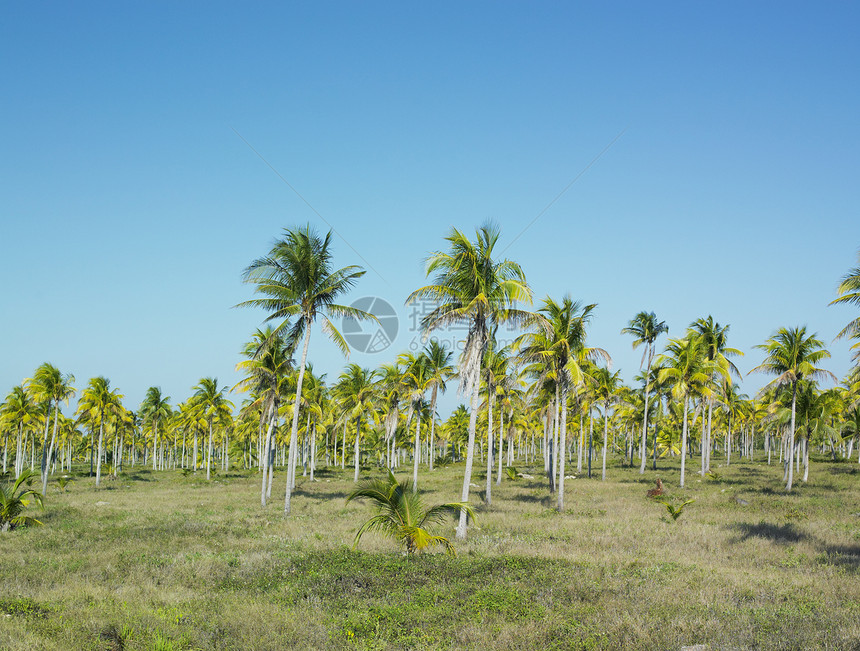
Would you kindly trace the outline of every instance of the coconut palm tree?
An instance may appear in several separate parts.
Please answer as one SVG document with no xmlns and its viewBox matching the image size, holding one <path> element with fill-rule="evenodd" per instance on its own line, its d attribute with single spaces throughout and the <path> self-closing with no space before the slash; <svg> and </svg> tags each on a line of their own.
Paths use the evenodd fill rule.
<svg viewBox="0 0 860 651">
<path fill-rule="evenodd" d="M 710 397 L 712 390 L 710 386 L 713 375 L 718 372 L 726 374 L 725 370 L 707 358 L 707 346 L 702 338 L 692 333 L 683 339 L 670 339 L 664 354 L 660 356 L 659 362 L 663 367 L 659 374 L 659 380 L 672 382 L 672 395 L 677 399 L 683 399 L 683 404 L 680 487 L 684 488 L 685 476 L 685 464 L 687 449 L 688 419 L 689 403 L 694 396 Z"/>
<path fill-rule="evenodd" d="M 353 287 L 365 271 L 357 266 L 350 266 L 337 270 L 332 270 L 331 231 L 321 238 L 309 225 L 304 228 L 286 229 L 283 238 L 276 242 L 267 256 L 256 260 L 244 271 L 244 281 L 255 285 L 255 291 L 265 297 L 243 302 L 241 306 L 261 307 L 270 312 L 265 321 L 280 321 L 274 332 L 288 332 L 287 340 L 298 342 L 303 338 L 302 353 L 299 366 L 289 444 L 288 474 L 294 471 L 296 459 L 295 452 L 300 400 L 312 325 L 319 318 L 324 333 L 335 343 L 346 357 L 350 351 L 347 342 L 329 318 L 350 316 L 357 320 L 376 320 L 373 315 L 350 306 L 339 305 L 336 301 Z M 284 514 L 289 516 L 292 487 L 288 480 L 285 496 Z"/>
<path fill-rule="evenodd" d="M 404 367 L 403 378 L 404 396 L 409 402 L 409 408 L 406 423 L 407 436 L 412 417 L 416 416 L 416 424 L 414 440 L 413 461 L 413 474 L 412 487 L 414 491 L 418 491 L 418 468 L 420 457 L 420 435 L 421 415 L 424 404 L 424 398 L 430 383 L 430 370 L 426 356 L 422 353 L 417 356 L 411 353 L 404 353 L 400 355 L 398 361 Z"/>
<path fill-rule="evenodd" d="M 157 470 L 157 462 L 158 426 L 159 422 L 167 419 L 172 412 L 169 403 L 170 397 L 162 394 L 160 387 L 149 387 L 139 410 L 139 414 L 143 424 L 149 424 L 153 432 L 153 470 Z"/>
<path fill-rule="evenodd" d="M 87 387 L 83 391 L 77 407 L 78 420 L 88 424 L 91 437 L 97 426 L 99 432 L 96 462 L 96 487 L 100 486 L 104 434 L 106 427 L 122 415 L 123 409 L 121 401 L 123 397 L 116 389 L 111 390 L 109 380 L 101 376 L 91 379 Z"/>
<path fill-rule="evenodd" d="M 521 267 L 511 260 L 494 260 L 493 255 L 500 236 L 499 228 L 487 223 L 476 231 L 476 241 L 472 242 L 456 228 L 446 238 L 450 250 L 434 252 L 427 261 L 427 276 L 435 274 L 433 283 L 413 291 L 407 299 L 407 304 L 429 299 L 435 306 L 421 321 L 424 332 L 459 324 L 468 325 L 468 331 L 459 364 L 460 395 L 469 395 L 471 399 L 469 436 L 461 502 L 468 502 L 474 456 L 474 447 L 479 401 L 481 366 L 491 329 L 500 323 L 506 322 L 527 325 L 537 319 L 536 315 L 514 307 L 518 303 L 531 304 L 532 294 Z M 466 539 L 468 511 L 461 510 L 457 533 L 457 538 Z"/>
<path fill-rule="evenodd" d="M 554 461 L 552 465 L 553 485 L 558 485 L 558 511 L 564 511 L 564 485 L 568 395 L 571 388 L 580 387 L 587 378 L 584 369 L 587 363 L 600 359 L 611 364 L 609 353 L 602 348 L 586 346 L 587 330 L 597 304 L 584 305 L 565 294 L 560 303 L 547 296 L 538 312 L 544 318 L 548 328 L 532 333 L 526 333 L 516 341 L 521 358 L 528 363 L 546 364 L 545 374 L 554 384 L 556 410 L 560 409 L 559 436 L 554 438 L 553 455 Z M 554 473 L 557 465 L 558 474 Z"/>
<path fill-rule="evenodd" d="M 641 443 L 641 459 L 640 474 L 644 474 L 647 459 L 646 455 L 648 416 L 648 405 L 650 392 L 651 370 L 655 352 L 655 343 L 660 334 L 668 333 L 668 326 L 662 321 L 658 321 L 655 313 L 642 311 L 636 315 L 620 333 L 633 335 L 634 339 L 632 346 L 634 350 L 644 343 L 645 347 L 640 365 L 640 369 L 647 358 L 647 364 L 645 372 L 645 406 L 643 414 L 643 425 Z M 655 451 L 654 469 L 656 469 L 656 444 Z"/>
<path fill-rule="evenodd" d="M 819 362 L 830 357 L 830 353 L 825 349 L 822 341 L 814 334 L 807 334 L 806 327 L 782 328 L 764 343 L 755 347 L 767 353 L 764 362 L 750 371 L 766 373 L 777 377 L 765 386 L 789 386 L 791 390 L 791 421 L 788 435 L 789 441 L 787 459 L 788 467 L 786 491 L 791 491 L 793 480 L 793 465 L 791 461 L 795 443 L 796 407 L 798 382 L 806 379 L 835 378 L 832 373 L 817 366 Z"/>
<path fill-rule="evenodd" d="M 742 351 L 727 346 L 727 338 L 730 325 L 722 326 L 710 315 L 706 318 L 700 318 L 689 326 L 691 330 L 701 337 L 706 348 L 708 359 L 723 368 L 727 368 L 731 375 L 740 378 L 740 373 L 734 363 L 730 361 L 729 357 L 744 356 Z M 702 456 L 702 465 L 700 474 L 704 476 L 710 469 L 710 444 L 712 420 L 712 416 L 714 401 L 712 396 L 708 401 L 708 417 L 707 428 L 703 427 Z M 719 382 L 720 378 L 714 377 L 715 382 Z"/>
<path fill-rule="evenodd" d="M 43 508 L 43 494 L 28 487 L 35 473 L 28 469 L 24 469 L 12 485 L 5 482 L 0 482 L 0 533 L 9 531 L 19 526 L 38 525 L 43 524 L 34 518 L 23 514 L 24 509 L 33 501 Z M 23 488 L 25 483 L 27 487 Z"/>
<path fill-rule="evenodd" d="M 234 407 L 233 403 L 226 399 L 224 394 L 228 389 L 227 385 L 218 388 L 218 379 L 206 377 L 202 379 L 191 389 L 195 392 L 192 399 L 200 417 L 205 419 L 208 429 L 208 439 L 206 467 L 208 481 L 211 477 L 211 460 L 213 449 L 213 425 L 215 421 L 219 421 L 230 415 Z"/>
<path fill-rule="evenodd" d="M 604 428 L 604 432 L 602 456 L 602 481 L 606 480 L 606 465 L 608 442 L 609 405 L 616 397 L 621 383 L 620 376 L 620 372 L 612 373 L 608 368 L 602 367 L 596 367 L 590 376 L 593 378 L 593 383 L 591 388 L 594 398 L 602 403 L 603 408 Z"/>
<path fill-rule="evenodd" d="M 431 391 L 430 413 L 431 415 L 429 469 L 432 473 L 435 453 L 435 429 L 437 398 L 440 391 L 444 394 L 447 389 L 447 381 L 455 375 L 455 367 L 450 363 L 454 353 L 433 338 L 425 347 L 423 354 L 426 360 L 427 368 L 427 386 Z"/>
<path fill-rule="evenodd" d="M 837 298 L 830 302 L 830 305 L 839 304 L 848 304 L 856 306 L 860 306 L 860 265 L 850 270 L 842 279 L 837 289 Z M 860 362 L 860 316 L 849 322 L 840 332 L 837 336 L 837 339 L 846 338 L 857 339 L 857 342 L 851 346 L 851 350 L 855 351 L 852 357 L 853 361 Z M 860 253 L 858 253 L 858 261 L 860 261 Z"/>
<path fill-rule="evenodd" d="M 45 423 L 45 431 L 43 439 L 41 464 L 42 494 L 46 495 L 48 476 L 48 464 L 53 451 L 58 429 L 59 404 L 63 401 L 67 404 L 77 391 L 71 384 L 76 380 L 72 374 L 62 374 L 59 369 L 46 362 L 37 368 L 32 379 L 27 381 L 36 402 L 46 402 L 48 407 Z M 50 418 L 50 406 L 53 402 L 54 408 L 54 426 L 50 445 L 48 445 L 48 430 Z"/>
<path fill-rule="evenodd" d="M 391 364 L 383 364 L 377 372 L 379 379 L 377 385 L 377 391 L 384 410 L 383 420 L 386 446 L 386 465 L 389 469 L 393 469 L 395 462 L 396 432 L 400 419 L 400 403 L 403 395 L 406 391 L 405 382 L 405 372 L 398 362 Z"/>
<path fill-rule="evenodd" d="M 23 386 L 14 386 L 7 396 L 0 410 L 0 428 L 6 431 L 17 430 L 17 441 L 15 461 L 15 478 L 19 477 L 24 468 L 23 442 L 26 430 L 34 426 L 39 419 L 39 407 L 33 399 L 31 393 Z M 6 473 L 6 455 L 4 449 L 4 457 L 3 472 Z"/>
<path fill-rule="evenodd" d="M 245 373 L 245 377 L 232 389 L 241 392 L 251 391 L 257 396 L 248 407 L 260 409 L 259 432 L 268 424 L 259 463 L 262 474 L 261 495 L 261 505 L 265 507 L 271 491 L 275 451 L 273 434 L 278 424 L 280 403 L 287 393 L 292 379 L 293 362 L 292 349 L 281 333 L 276 333 L 270 326 L 255 331 L 250 342 L 245 344 L 242 353 L 246 359 L 237 364 L 236 370 Z"/>
<path fill-rule="evenodd" d="M 348 365 L 340 376 L 334 390 L 345 411 L 346 420 L 354 420 L 356 425 L 356 432 L 354 446 L 354 481 L 358 483 L 360 467 L 360 440 L 362 419 L 372 413 L 376 397 L 376 372 L 353 363 Z"/>
<path fill-rule="evenodd" d="M 378 509 L 379 513 L 363 524 L 355 535 L 354 546 L 358 544 L 363 534 L 369 531 L 375 531 L 405 544 L 407 553 L 411 555 L 431 545 L 441 545 L 450 555 L 455 555 L 455 549 L 446 537 L 432 534 L 427 531 L 428 525 L 442 522 L 449 515 L 456 516 L 458 512 L 465 512 L 474 518 L 474 512 L 467 502 L 447 503 L 427 508 L 419 493 L 414 491 L 406 479 L 399 483 L 390 469 L 386 478 L 375 478 L 366 480 L 347 497 L 347 503 L 355 499 L 369 499 Z"/>
</svg>

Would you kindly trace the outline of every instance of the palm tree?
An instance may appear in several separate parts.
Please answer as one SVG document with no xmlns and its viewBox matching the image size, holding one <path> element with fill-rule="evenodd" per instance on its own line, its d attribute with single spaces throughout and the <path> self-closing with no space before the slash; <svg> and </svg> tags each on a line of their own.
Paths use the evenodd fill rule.
<svg viewBox="0 0 860 651">
<path fill-rule="evenodd" d="M 429 375 L 430 371 L 427 358 L 423 353 L 416 356 L 411 353 L 402 353 L 398 360 L 404 367 L 403 379 L 404 393 L 409 402 L 409 409 L 406 421 L 407 436 L 412 417 L 416 416 L 416 423 L 413 454 L 413 474 L 412 487 L 414 491 L 418 491 L 418 468 L 420 457 L 420 430 L 422 409 L 424 405 L 424 397 L 429 385 Z"/>
<path fill-rule="evenodd" d="M 356 433 L 354 447 L 354 481 L 357 482 L 359 478 L 360 462 L 360 444 L 361 424 L 362 420 L 368 413 L 372 413 L 375 397 L 375 386 L 376 372 L 352 363 L 347 366 L 339 378 L 335 391 L 346 411 L 345 416 L 347 420 L 355 419 L 356 427 Z"/>
<path fill-rule="evenodd" d="M 21 487 L 25 482 L 28 486 L 35 473 L 26 468 L 11 486 L 6 483 L 0 483 L 0 533 L 9 531 L 19 526 L 41 525 L 41 522 L 30 516 L 23 515 L 23 511 L 29 504 L 31 500 L 36 502 L 39 506 L 43 508 L 43 494 L 29 488 Z"/>
<path fill-rule="evenodd" d="M 432 473 L 435 453 L 435 428 L 437 397 L 440 390 L 443 394 L 447 389 L 447 380 L 453 377 L 455 373 L 455 367 L 450 363 L 454 353 L 442 345 L 434 338 L 425 348 L 423 354 L 426 360 L 428 373 L 427 385 L 431 390 L 430 412 L 431 416 L 429 468 Z"/>
<path fill-rule="evenodd" d="M 111 390 L 109 379 L 100 376 L 91 379 L 87 387 L 83 392 L 77 408 L 79 419 L 88 423 L 91 437 L 97 425 L 99 432 L 96 471 L 96 487 L 100 486 L 101 470 L 101 464 L 103 449 L 103 439 L 105 426 L 120 416 L 123 410 L 121 402 L 123 396 L 119 394 L 117 389 Z"/>
<path fill-rule="evenodd" d="M 15 477 L 19 477 L 23 470 L 24 458 L 22 447 L 25 433 L 25 428 L 29 429 L 39 418 L 39 407 L 34 401 L 30 392 L 26 390 L 24 386 L 15 386 L 7 396 L 0 410 L 0 428 L 8 431 L 17 429 L 17 441 L 15 461 Z M 6 456 L 4 451 L 4 459 L 3 472 L 6 473 Z"/>
<path fill-rule="evenodd" d="M 398 362 L 393 364 L 383 364 L 378 371 L 379 378 L 377 389 L 385 410 L 383 418 L 386 446 L 386 465 L 389 469 L 393 469 L 395 462 L 396 432 L 400 419 L 400 400 L 405 391 L 404 380 L 405 372 Z"/>
<path fill-rule="evenodd" d="M 213 448 L 213 423 L 217 420 L 221 420 L 230 414 L 234 406 L 232 402 L 228 401 L 223 394 L 229 389 L 226 385 L 219 388 L 217 378 L 203 378 L 191 389 L 195 391 L 193 399 L 201 417 L 205 419 L 208 426 L 208 450 L 206 463 L 207 481 L 211 476 L 211 460 Z"/>
<path fill-rule="evenodd" d="M 825 349 L 822 341 L 814 334 L 807 335 L 805 326 L 792 328 L 782 328 L 764 343 L 755 347 L 767 353 L 764 362 L 749 372 L 761 372 L 777 376 L 766 387 L 786 385 L 791 387 L 791 420 L 789 433 L 788 468 L 786 491 L 790 491 L 793 483 L 793 466 L 791 459 L 794 450 L 797 390 L 798 382 L 804 379 L 815 379 L 826 377 L 835 378 L 832 373 L 816 366 L 821 360 L 830 358 L 830 353 Z"/>
<path fill-rule="evenodd" d="M 730 361 L 728 357 L 743 356 L 743 352 L 727 346 L 727 336 L 730 325 L 722 326 L 710 315 L 706 318 L 701 318 L 691 324 L 690 329 L 701 337 L 706 348 L 708 359 L 723 368 L 727 368 L 732 375 L 740 378 L 740 373 L 734 363 Z M 712 397 L 708 402 L 708 418 L 707 427 L 703 428 L 701 476 L 710 470 L 710 445 L 713 407 L 714 402 Z M 715 381 L 719 380 L 715 377 Z"/>
<path fill-rule="evenodd" d="M 264 508 L 271 491 L 275 450 L 273 433 L 279 420 L 279 407 L 292 378 L 292 350 L 281 333 L 275 333 L 271 327 L 255 330 L 250 342 L 246 343 L 241 354 L 247 358 L 237 364 L 236 369 L 247 374 L 233 389 L 241 392 L 250 391 L 255 393 L 257 397 L 248 407 L 259 407 L 260 412 L 259 429 L 260 434 L 268 421 L 264 443 L 261 448 L 259 463 L 262 473 L 261 496 L 261 504 Z"/>
<path fill-rule="evenodd" d="M 645 373 L 645 406 L 643 414 L 643 425 L 641 443 L 641 459 L 640 474 L 644 474 L 647 459 L 646 454 L 648 418 L 648 406 L 650 390 L 651 369 L 655 351 L 655 343 L 660 334 L 668 333 L 668 326 L 662 321 L 658 321 L 655 313 L 642 311 L 636 315 L 620 333 L 634 336 L 633 347 L 634 351 L 639 345 L 645 344 L 645 348 L 640 365 L 640 369 L 647 357 L 647 365 Z M 656 470 L 656 444 L 655 451 L 654 467 Z"/>
<path fill-rule="evenodd" d="M 351 289 L 365 272 L 359 266 L 350 266 L 332 271 L 331 231 L 322 239 L 308 225 L 304 228 L 287 229 L 283 238 L 276 242 L 267 256 L 254 261 L 244 272 L 244 281 L 256 285 L 255 292 L 266 297 L 243 302 L 242 306 L 262 307 L 271 313 L 265 321 L 281 321 L 274 332 L 288 331 L 288 340 L 297 342 L 304 337 L 301 360 L 299 365 L 289 445 L 288 475 L 294 471 L 296 459 L 295 452 L 300 400 L 312 325 L 320 317 L 323 330 L 347 357 L 349 350 L 347 342 L 328 317 L 349 316 L 358 320 L 376 320 L 373 315 L 350 306 L 339 305 L 336 301 Z M 284 515 L 289 515 L 292 486 L 288 480 L 285 497 Z"/>
<path fill-rule="evenodd" d="M 620 372 L 611 373 L 608 368 L 602 367 L 596 367 L 591 375 L 593 379 L 592 392 L 595 399 L 602 402 L 604 422 L 604 432 L 602 456 L 602 480 L 605 481 L 606 477 L 606 465 L 608 441 L 609 403 L 616 398 L 620 383 Z"/>
<path fill-rule="evenodd" d="M 407 299 L 407 304 L 423 299 L 434 302 L 435 306 L 422 320 L 422 327 L 426 333 L 436 329 L 458 324 L 468 324 L 468 332 L 459 364 L 460 395 L 470 395 L 471 400 L 469 436 L 461 502 L 468 502 L 474 455 L 474 447 L 479 401 L 481 366 L 491 329 L 499 323 L 509 322 L 527 325 L 536 319 L 534 314 L 513 307 L 518 302 L 530 304 L 533 296 L 521 267 L 516 263 L 507 259 L 499 261 L 493 259 L 494 250 L 500 235 L 498 228 L 490 224 L 485 224 L 477 230 L 474 244 L 459 230 L 453 229 L 446 239 L 450 247 L 448 252 L 439 251 L 430 255 L 427 264 L 427 275 L 435 274 L 433 283 L 413 291 Z M 461 510 L 457 533 L 457 538 L 466 539 L 468 511 Z"/>
<path fill-rule="evenodd" d="M 75 395 L 76 390 L 71 384 L 76 380 L 72 374 L 62 374 L 59 369 L 46 362 L 36 369 L 34 376 L 28 383 L 36 401 L 47 403 L 48 411 L 46 415 L 45 432 L 43 439 L 41 464 L 42 494 L 46 495 L 48 476 L 48 464 L 57 438 L 59 407 L 60 402 L 67 402 Z M 50 446 L 48 446 L 48 431 L 51 402 L 54 404 L 54 425 Z"/>
<path fill-rule="evenodd" d="M 707 397 L 711 395 L 710 381 L 714 373 L 724 371 L 718 365 L 707 358 L 707 348 L 703 339 L 689 332 L 685 339 L 671 339 L 664 354 L 658 359 L 663 367 L 659 374 L 660 382 L 669 380 L 672 384 L 672 395 L 677 399 L 683 399 L 684 408 L 682 426 L 681 467 L 680 487 L 684 488 L 685 476 L 685 464 L 687 448 L 688 418 L 689 403 L 691 398 L 697 395 Z"/>
<path fill-rule="evenodd" d="M 560 409 L 559 436 L 553 438 L 552 452 L 553 456 L 551 485 L 558 485 L 558 511 L 564 511 L 564 485 L 568 395 L 571 388 L 580 386 L 586 378 L 583 369 L 587 362 L 600 359 L 611 363 L 610 355 L 604 349 L 586 346 L 587 330 L 597 304 L 584 305 L 565 294 L 560 304 L 548 296 L 537 313 L 543 316 L 548 327 L 535 333 L 527 333 L 518 339 L 517 346 L 521 348 L 521 357 L 527 362 L 547 365 L 543 374 L 554 383 L 556 411 Z M 557 465 L 558 474 L 554 473 Z"/>
<path fill-rule="evenodd" d="M 468 503 L 460 502 L 442 504 L 428 508 L 424 504 L 419 494 L 411 488 L 408 479 L 398 483 L 393 473 L 389 469 L 387 478 L 375 478 L 366 480 L 347 497 L 347 503 L 354 499 L 370 499 L 380 512 L 362 525 L 355 536 L 354 547 L 358 544 L 363 534 L 369 531 L 375 531 L 404 543 L 408 554 L 411 555 L 431 545 L 441 545 L 450 555 L 455 555 L 455 549 L 447 538 L 429 533 L 426 528 L 429 524 L 439 523 L 448 515 L 456 516 L 458 512 L 466 512 L 474 518 L 474 513 Z"/>
<path fill-rule="evenodd" d="M 830 302 L 830 305 L 839 304 L 847 304 L 860 306 L 860 265 L 850 270 L 842 279 L 837 289 L 837 298 Z M 857 343 L 851 346 L 851 350 L 857 351 L 852 355 L 852 360 L 856 362 L 860 362 L 860 316 L 849 322 L 840 332 L 837 336 L 837 339 L 845 338 L 858 339 Z M 860 253 L 858 253 L 858 261 L 860 261 Z"/>
<path fill-rule="evenodd" d="M 149 387 L 140 408 L 139 413 L 143 423 L 149 423 L 153 431 L 153 470 L 157 470 L 157 459 L 158 427 L 159 421 L 169 418 L 171 411 L 169 403 L 170 397 L 162 394 L 160 387 Z"/>
</svg>

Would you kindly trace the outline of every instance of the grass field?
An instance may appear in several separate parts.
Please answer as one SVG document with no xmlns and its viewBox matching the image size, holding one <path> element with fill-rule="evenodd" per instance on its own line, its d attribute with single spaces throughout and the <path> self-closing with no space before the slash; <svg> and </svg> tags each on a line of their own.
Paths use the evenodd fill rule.
<svg viewBox="0 0 860 651">
<path fill-rule="evenodd" d="M 364 503 L 345 504 L 353 472 L 322 471 L 313 485 L 300 478 L 291 518 L 281 516 L 285 475 L 276 476 L 274 505 L 260 509 L 258 478 L 247 472 L 222 473 L 207 484 L 205 476 L 132 469 L 96 490 L 91 479 L 78 475 L 64 493 L 52 482 L 42 519 L 45 526 L 0 534 L 0 649 L 280 649 L 284 648 L 672 649 L 701 643 L 710 649 L 851 649 L 860 647 L 860 474 L 857 464 L 814 461 L 809 482 L 788 496 L 782 491 L 781 469 L 755 462 L 717 469 L 718 480 L 688 474 L 688 488 L 678 490 L 678 469 L 666 464 L 656 473 L 612 467 L 608 481 L 578 479 L 566 481 L 568 511 L 558 515 L 538 469 L 529 469 L 536 479 L 503 480 L 489 508 L 473 493 L 479 519 L 455 559 L 438 552 L 408 558 L 389 540 L 367 534 L 356 552 L 351 545 L 357 527 L 374 512 Z M 453 466 L 421 475 L 429 503 L 457 500 L 463 467 Z M 660 475 L 673 499 L 696 499 L 675 522 L 664 507 L 644 495 Z M 453 539 L 453 521 L 440 530 Z"/>
</svg>

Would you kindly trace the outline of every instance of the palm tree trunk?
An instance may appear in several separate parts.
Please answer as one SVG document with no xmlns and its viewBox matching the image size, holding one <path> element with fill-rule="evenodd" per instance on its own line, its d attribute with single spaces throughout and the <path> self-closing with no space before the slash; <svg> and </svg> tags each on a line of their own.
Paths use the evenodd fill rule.
<svg viewBox="0 0 860 651">
<path fill-rule="evenodd" d="M 647 435 L 648 415 L 650 376 L 653 354 L 653 346 L 648 344 L 649 348 L 648 355 L 648 363 L 645 380 L 645 400 L 643 422 L 641 445 L 641 459 L 640 474 L 644 474 L 647 460 Z"/>
<path fill-rule="evenodd" d="M 682 431 L 681 467 L 680 487 L 683 488 L 685 479 L 685 465 L 687 446 L 687 435 L 688 431 L 687 422 L 689 402 L 688 396 L 685 396 L 684 407 L 684 417 Z"/>
<path fill-rule="evenodd" d="M 267 485 L 269 453 L 273 429 L 277 420 L 274 400 L 269 410 L 269 425 L 267 429 L 265 440 L 265 445 L 264 449 L 260 450 L 260 463 L 262 470 L 261 493 L 261 506 L 265 508 L 267 497 Z"/>
<path fill-rule="evenodd" d="M 101 468 L 102 453 L 103 435 L 103 420 L 104 416 L 102 412 L 100 420 L 99 436 L 98 443 L 98 450 L 96 466 L 96 487 L 100 486 Z"/>
<path fill-rule="evenodd" d="M 435 452 L 435 413 L 438 389 L 438 385 L 434 384 L 431 401 L 431 419 L 430 442 L 430 448 L 429 469 L 431 473 L 434 468 L 433 468 Z"/>
<path fill-rule="evenodd" d="M 206 463 L 206 475 L 207 481 L 210 480 L 210 471 L 212 452 L 212 420 L 210 416 L 208 426 L 209 431 L 208 436 L 208 444 L 207 449 L 208 451 Z"/>
<path fill-rule="evenodd" d="M 604 406 L 604 437 L 603 442 L 602 465 L 602 481 L 606 481 L 606 463 L 607 457 L 608 435 L 608 401 L 605 401 Z"/>
<path fill-rule="evenodd" d="M 499 446 L 498 451 L 498 466 L 496 484 L 500 486 L 502 477 L 502 467 L 504 451 L 504 406 L 500 410 Z"/>
<path fill-rule="evenodd" d="M 156 463 L 157 455 L 157 443 L 158 439 L 157 432 L 157 418 L 153 423 L 153 472 L 157 469 Z"/>
<path fill-rule="evenodd" d="M 461 502 L 468 502 L 469 494 L 473 462 L 474 464 L 474 449 L 477 419 L 477 415 L 479 404 L 479 397 L 480 381 L 476 378 L 480 378 L 480 361 L 479 366 L 472 392 L 470 418 L 465 470 L 464 475 L 463 485 L 461 493 Z M 467 535 L 467 527 L 468 515 L 465 510 L 461 510 L 458 525 L 456 529 L 456 538 L 460 540 L 465 540 Z"/>
<path fill-rule="evenodd" d="M 296 395 L 294 403 L 293 414 L 289 444 L 288 477 L 285 499 L 284 514 L 289 516 L 291 507 L 290 503 L 292 491 L 292 481 L 296 456 L 295 444 L 297 437 L 297 431 L 302 387 L 304 376 L 311 331 L 311 322 L 308 318 L 306 321 L 306 331 L 304 341 L 297 382 Z"/>
<path fill-rule="evenodd" d="M 43 478 L 43 489 L 42 494 L 43 496 L 47 494 L 48 469 L 45 460 L 50 458 L 53 453 L 55 443 L 57 435 L 58 425 L 58 421 L 59 405 L 57 400 L 55 405 L 54 418 L 54 425 L 51 440 L 47 452 L 47 456 L 45 456 L 45 452 L 43 449 L 43 465 L 44 469 Z"/>
<path fill-rule="evenodd" d="M 558 492 L 557 506 L 559 514 L 564 511 L 565 462 L 566 458 L 565 449 L 567 444 L 566 435 L 567 411 L 567 388 L 566 386 L 561 389 L 561 397 L 560 404 L 561 408 L 560 427 L 560 447 L 562 451 L 559 461 Z"/>
<path fill-rule="evenodd" d="M 356 433 L 354 449 L 354 482 L 358 482 L 360 469 L 359 463 L 360 449 L 359 447 L 361 419 L 359 415 L 356 420 Z"/>
<path fill-rule="evenodd" d="M 592 476 L 592 469 L 593 447 L 593 425 L 592 406 L 590 403 L 589 408 L 589 431 L 588 454 L 588 462 L 587 466 L 588 470 L 588 477 L 591 478 Z"/>
<path fill-rule="evenodd" d="M 493 388 L 488 382 L 488 419 L 487 442 L 488 449 L 487 456 L 487 467 L 486 484 L 485 501 L 489 506 L 492 502 L 491 497 L 493 458 L 493 421 L 494 401 Z"/>
<path fill-rule="evenodd" d="M 418 489 L 418 467 L 420 455 L 420 449 L 419 445 L 420 441 L 420 403 L 417 410 L 415 437 L 414 443 L 413 464 L 413 493 L 416 493 Z"/>
</svg>

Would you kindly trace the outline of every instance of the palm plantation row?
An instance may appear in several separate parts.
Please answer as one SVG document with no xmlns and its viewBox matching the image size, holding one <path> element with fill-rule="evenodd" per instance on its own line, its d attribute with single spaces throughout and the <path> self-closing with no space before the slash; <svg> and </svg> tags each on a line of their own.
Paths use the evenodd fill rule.
<svg viewBox="0 0 860 651">
<path fill-rule="evenodd" d="M 88 461 L 98 486 L 106 464 L 112 476 L 126 465 L 150 465 L 154 471 L 181 468 L 193 472 L 228 471 L 232 465 L 260 470 L 261 504 L 271 500 L 275 468 L 286 468 L 285 513 L 289 513 L 298 470 L 312 481 L 318 465 L 352 467 L 357 482 L 363 465 L 397 468 L 411 464 L 413 489 L 435 464 L 466 459 L 460 502 L 468 502 L 475 462 L 486 468 L 483 500 L 491 504 L 493 485 L 516 475 L 515 466 L 542 466 L 560 509 L 564 509 L 565 481 L 573 470 L 605 477 L 609 454 L 643 473 L 661 457 L 680 456 L 682 485 L 695 453 L 698 473 L 709 474 L 714 457 L 728 464 L 735 455 L 783 464 L 788 491 L 799 473 L 807 480 L 810 449 L 850 458 L 860 429 L 860 374 L 856 368 L 837 386 L 822 389 L 817 381 L 833 377 L 821 365 L 829 356 L 824 343 L 804 328 L 783 328 L 761 345 L 766 360 L 752 371 L 768 374 L 773 380 L 754 398 L 740 393 L 736 361 L 743 353 L 728 346 L 728 328 L 708 316 L 693 322 L 680 337 L 668 339 L 658 354 L 658 340 L 669 331 L 654 313 L 639 312 L 623 330 L 643 352 L 642 373 L 631 387 L 623 384 L 606 350 L 590 344 L 587 334 L 597 306 L 548 296 L 531 312 L 533 294 L 518 264 L 494 257 L 499 231 L 484 225 L 472 241 L 456 229 L 446 238 L 447 249 L 431 254 L 426 271 L 431 283 L 414 291 L 406 301 L 429 300 L 435 307 L 421 322 L 429 338 L 420 354 L 405 353 L 374 370 L 350 363 L 332 383 L 308 362 L 314 322 L 347 354 L 347 343 L 332 321 L 336 318 L 374 319 L 371 315 L 338 303 L 364 273 L 359 267 L 334 268 L 330 235 L 321 238 L 308 228 L 291 230 L 244 273 L 258 296 L 242 305 L 267 310 L 266 322 L 244 347 L 238 368 L 245 378 L 231 390 L 245 397 L 238 408 L 227 399 L 228 387 L 203 377 L 188 398 L 175 405 L 154 386 L 136 412 L 130 411 L 105 377 L 93 378 L 81 391 L 74 419 L 63 415 L 60 406 L 76 396 L 75 379 L 46 363 L 7 396 L 0 412 L 4 472 L 41 471 L 43 494 L 51 474 L 71 469 L 72 461 Z M 435 331 L 462 324 L 469 328 L 459 360 L 432 338 Z M 439 423 L 436 401 L 456 383 L 467 402 Z M 860 267 L 846 274 L 835 301 L 860 305 Z M 505 323 L 523 333 L 510 346 L 501 346 L 494 334 Z M 840 335 L 860 340 L 860 319 L 853 320 Z M 466 536 L 467 513 L 462 510 L 457 536 Z"/>
</svg>

